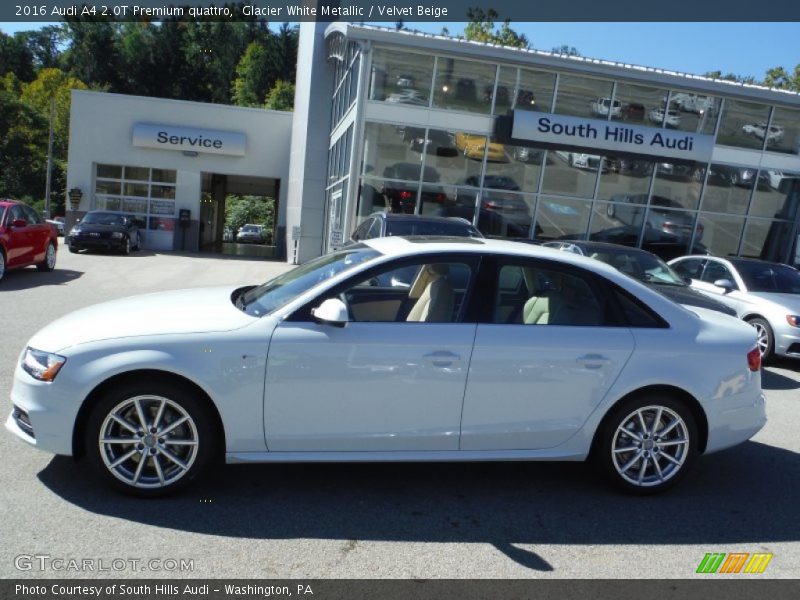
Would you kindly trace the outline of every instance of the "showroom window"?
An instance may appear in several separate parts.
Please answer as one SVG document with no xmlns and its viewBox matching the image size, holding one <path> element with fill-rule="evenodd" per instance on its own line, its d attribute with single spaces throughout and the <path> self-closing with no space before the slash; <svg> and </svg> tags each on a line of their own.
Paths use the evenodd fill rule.
<svg viewBox="0 0 800 600">
<path fill-rule="evenodd" d="M 546 193 L 587 198 L 593 198 L 598 174 L 601 167 L 607 168 L 604 158 L 600 155 L 569 151 L 556 150 L 547 152 L 543 178 L 542 191 Z"/>
<path fill-rule="evenodd" d="M 513 109 L 550 112 L 552 105 L 552 100 L 555 83 L 555 74 L 501 65 L 498 80 L 498 84 L 494 101 L 494 114 L 502 115 Z"/>
<path fill-rule="evenodd" d="M 617 106 L 618 110 L 612 110 L 610 119 L 626 121 L 632 124 L 648 126 L 661 126 L 663 119 L 663 108 L 668 94 L 667 90 L 638 85 L 618 83 L 615 90 L 614 98 L 619 103 Z"/>
<path fill-rule="evenodd" d="M 764 147 L 770 114 L 770 106 L 726 98 L 723 109 L 717 140 L 717 144 L 760 150 Z M 770 137 L 774 137 L 774 134 L 770 133 Z"/>
<path fill-rule="evenodd" d="M 773 112 L 772 120 L 767 138 L 767 144 L 766 149 L 769 151 L 793 154 L 800 154 L 800 110 L 796 110 L 776 107 Z"/>
<path fill-rule="evenodd" d="M 757 177 L 757 170 L 738 167 L 732 167 L 716 164 L 712 164 L 709 169 L 706 181 L 702 207 L 704 211 L 717 212 L 733 214 L 746 214 L 752 190 Z"/>
<path fill-rule="evenodd" d="M 554 113 L 607 120 L 610 113 L 619 113 L 621 109 L 617 101 L 612 101 L 612 83 L 608 81 L 562 74 L 558 79 L 558 87 Z"/>
<path fill-rule="evenodd" d="M 446 57 L 438 57 L 436 64 L 436 77 L 433 106 L 438 108 L 453 109 L 486 114 L 490 113 L 497 69 L 496 65 L 474 61 L 464 60 Z"/>
<path fill-rule="evenodd" d="M 176 171 L 158 168 L 97 164 L 93 205 L 95 209 L 124 213 L 132 216 L 140 228 L 155 231 L 174 231 Z"/>
<path fill-rule="evenodd" d="M 382 48 L 378 48 L 373 52 L 369 99 L 407 105 L 428 107 L 430 100 L 430 92 L 433 74 L 434 57 L 430 55 L 404 52 Z"/>
<path fill-rule="evenodd" d="M 695 94 L 673 90 L 670 96 L 669 112 L 666 117 L 666 127 L 678 130 L 713 135 L 721 106 L 721 98 Z"/>
</svg>

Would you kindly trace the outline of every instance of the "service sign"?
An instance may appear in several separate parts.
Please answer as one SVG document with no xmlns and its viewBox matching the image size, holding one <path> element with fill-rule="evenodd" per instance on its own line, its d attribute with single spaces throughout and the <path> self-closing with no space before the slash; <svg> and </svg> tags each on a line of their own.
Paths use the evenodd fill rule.
<svg viewBox="0 0 800 600">
<path fill-rule="evenodd" d="M 513 139 L 539 142 L 547 144 L 584 147 L 589 149 L 608 151 L 612 153 L 629 153 L 690 161 L 706 162 L 711 159 L 714 143 L 714 136 L 690 132 L 633 125 L 629 124 L 624 121 L 610 121 L 529 111 L 514 110 L 511 136 Z"/>
<path fill-rule="evenodd" d="M 237 156 L 244 156 L 246 147 L 246 134 L 235 132 L 189 128 L 157 124 L 135 123 L 133 129 L 133 145 L 141 147 L 214 154 Z"/>
</svg>

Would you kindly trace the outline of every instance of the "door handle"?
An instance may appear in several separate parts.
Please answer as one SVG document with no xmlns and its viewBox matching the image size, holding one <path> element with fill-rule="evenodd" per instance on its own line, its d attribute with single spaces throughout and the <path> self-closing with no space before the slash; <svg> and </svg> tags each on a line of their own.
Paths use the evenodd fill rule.
<svg viewBox="0 0 800 600">
<path fill-rule="evenodd" d="M 585 368 L 590 369 L 599 369 L 611 362 L 609 358 L 599 354 L 587 354 L 577 358 L 575 362 L 582 363 Z"/>
<path fill-rule="evenodd" d="M 460 356 L 454 353 L 447 351 L 436 351 L 424 355 L 423 358 L 437 367 L 446 367 L 452 365 L 453 363 L 461 360 Z"/>
</svg>

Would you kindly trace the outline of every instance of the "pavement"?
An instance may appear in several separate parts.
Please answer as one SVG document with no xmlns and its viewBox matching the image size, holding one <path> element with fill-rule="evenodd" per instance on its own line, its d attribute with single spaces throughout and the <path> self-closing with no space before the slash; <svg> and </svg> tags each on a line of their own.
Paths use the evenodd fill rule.
<svg viewBox="0 0 800 600">
<path fill-rule="evenodd" d="M 727 451 L 701 458 L 683 483 L 664 495 L 644 498 L 628 497 L 609 488 L 587 465 L 571 463 L 226 465 L 180 495 L 158 500 L 136 500 L 108 490 L 81 464 L 35 450 L 0 430 L 0 578 L 56 577 L 455 578 L 663 578 L 726 577 L 694 574 L 707 552 L 767 552 L 775 554 L 764 574 L 746 577 L 800 578 L 800 435 L 800 362 L 784 361 L 763 371 L 770 423 L 751 441 Z M 0 393 L 8 397 L 16 357 L 32 334 L 52 320 L 71 311 L 104 300 L 145 292 L 208 285 L 259 283 L 290 268 L 286 263 L 208 255 L 134 253 L 130 257 L 60 252 L 56 271 L 42 274 L 33 269 L 7 273 L 0 285 Z M 2 420 L 11 406 L 5 401 Z"/>
</svg>

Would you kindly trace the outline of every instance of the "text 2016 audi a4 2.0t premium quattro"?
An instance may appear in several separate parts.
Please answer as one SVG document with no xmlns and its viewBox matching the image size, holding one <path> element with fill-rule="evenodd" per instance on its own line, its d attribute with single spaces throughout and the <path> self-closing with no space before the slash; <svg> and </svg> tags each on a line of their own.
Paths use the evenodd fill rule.
<svg viewBox="0 0 800 600">
<path fill-rule="evenodd" d="M 8 429 L 27 442 L 51 453 L 83 457 L 106 481 L 138 496 L 159 495 L 186 485 L 220 457 L 232 463 L 310 461 L 595 460 L 614 482 L 631 492 L 652 493 L 675 485 L 699 454 L 721 450 L 747 440 L 763 427 L 766 419 L 755 330 L 733 317 L 699 308 L 690 311 L 600 261 L 555 250 L 508 241 L 457 238 L 388 237 L 357 244 L 316 259 L 259 286 L 207 288 L 157 293 L 95 305 L 61 318 L 37 333 L 21 354 L 15 373 Z M 417 271 L 410 284 L 394 284 L 393 272 L 407 273 L 410 266 Z"/>
</svg>

